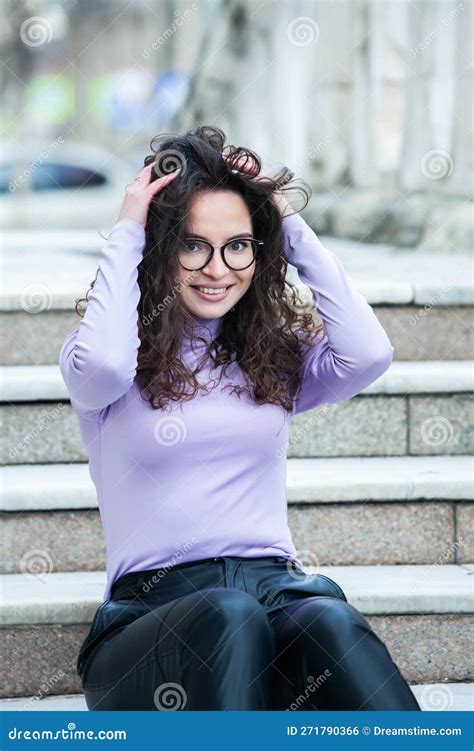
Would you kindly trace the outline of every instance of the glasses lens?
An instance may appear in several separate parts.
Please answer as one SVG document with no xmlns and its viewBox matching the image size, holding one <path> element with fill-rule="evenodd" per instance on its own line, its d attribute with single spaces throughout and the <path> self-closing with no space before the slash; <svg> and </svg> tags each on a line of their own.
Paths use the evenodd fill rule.
<svg viewBox="0 0 474 751">
<path fill-rule="evenodd" d="M 237 270 L 246 268 L 252 263 L 254 256 L 254 245 L 251 239 L 241 239 L 233 240 L 225 245 L 224 252 L 225 261 L 230 268 Z"/>
<path fill-rule="evenodd" d="M 179 253 L 178 252 L 180 262 L 184 268 L 191 270 L 195 270 L 204 266 L 208 259 L 212 250 L 212 246 L 205 241 L 190 239 L 180 246 Z"/>
<path fill-rule="evenodd" d="M 205 266 L 211 257 L 212 247 L 209 243 L 203 240 L 190 238 L 185 241 L 179 249 L 178 253 L 179 261 L 184 268 L 188 270 L 197 270 Z M 253 240 L 244 238 L 230 241 L 224 246 L 224 259 L 227 265 L 232 269 L 237 270 L 246 268 L 252 263 L 255 253 L 255 245 Z"/>
</svg>

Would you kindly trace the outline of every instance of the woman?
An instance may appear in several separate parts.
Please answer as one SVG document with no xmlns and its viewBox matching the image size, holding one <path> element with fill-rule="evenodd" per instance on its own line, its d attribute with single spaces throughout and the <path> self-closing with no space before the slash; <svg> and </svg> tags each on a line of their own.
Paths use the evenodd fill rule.
<svg viewBox="0 0 474 751">
<path fill-rule="evenodd" d="M 79 424 L 97 493 L 107 550 L 107 586 L 81 650 L 77 664 L 89 710 L 420 709 L 412 693 L 383 644 L 337 583 L 321 574 L 307 575 L 303 570 L 287 524 L 286 457 L 290 417 L 322 404 L 350 399 L 379 377 L 392 362 L 393 348 L 370 306 L 352 285 L 337 257 L 323 246 L 299 214 L 291 215 L 281 185 L 289 176 L 286 168 L 274 179 L 262 175 L 259 157 L 248 149 L 226 146 L 223 131 L 208 125 L 181 136 L 167 134 L 151 141 L 153 152 L 126 194 L 118 219 L 106 243 L 83 318 L 61 347 L 60 365 Z M 314 323 L 310 308 L 298 301 L 297 290 L 284 279 L 289 261 L 310 289 L 326 330 Z M 170 172 L 169 160 L 181 166 Z"/>
</svg>

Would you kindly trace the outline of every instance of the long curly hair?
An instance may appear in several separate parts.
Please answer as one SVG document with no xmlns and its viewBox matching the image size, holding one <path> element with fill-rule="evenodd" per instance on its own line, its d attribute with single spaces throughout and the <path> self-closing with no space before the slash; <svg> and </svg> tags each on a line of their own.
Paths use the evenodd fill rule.
<svg viewBox="0 0 474 751">
<path fill-rule="evenodd" d="M 301 382 L 302 347 L 313 345 L 324 327 L 313 318 L 312 307 L 300 301 L 297 287 L 286 279 L 288 263 L 283 253 L 282 217 L 272 198 L 274 191 L 285 193 L 294 190 L 302 197 L 306 207 L 312 191 L 303 181 L 294 180 L 285 166 L 273 177 L 261 176 L 261 159 L 249 148 L 225 145 L 226 138 L 222 129 L 207 125 L 181 135 L 168 133 L 155 136 L 150 143 L 152 153 L 144 158 L 144 167 L 154 161 L 151 181 L 181 166 L 181 175 L 151 199 L 145 230 L 146 241 L 142 260 L 138 267 L 138 283 L 141 293 L 138 309 L 138 331 L 140 342 L 137 358 L 136 381 L 152 407 L 163 410 L 171 401 L 187 401 L 208 387 L 196 378 L 209 357 L 215 368 L 221 366 L 219 380 L 234 359 L 242 371 L 246 385 L 231 384 L 230 389 L 239 395 L 245 390 L 257 404 L 277 404 L 290 413 Z M 181 303 L 177 246 L 185 237 L 187 216 L 193 199 L 200 190 L 233 190 L 243 198 L 251 215 L 255 237 L 264 241 L 256 255 L 255 270 L 249 289 L 224 316 L 219 334 L 212 342 L 208 342 L 202 357 L 192 371 L 178 355 L 184 330 L 193 333 L 193 320 Z M 87 302 L 87 297 L 97 278 L 97 274 L 85 297 L 76 300 L 76 312 L 82 317 L 80 303 Z M 236 168 L 243 156 L 249 171 Z"/>
</svg>

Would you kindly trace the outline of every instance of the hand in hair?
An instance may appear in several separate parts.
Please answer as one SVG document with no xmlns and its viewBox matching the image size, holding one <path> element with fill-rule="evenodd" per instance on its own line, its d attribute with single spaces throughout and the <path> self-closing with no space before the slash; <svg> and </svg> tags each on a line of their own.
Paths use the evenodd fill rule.
<svg viewBox="0 0 474 751">
<path fill-rule="evenodd" d="M 295 213 L 283 193 L 278 187 L 275 182 L 275 189 L 272 194 L 272 199 L 279 210 L 282 217 L 284 217 Z M 252 165 L 247 156 L 231 159 L 234 165 L 238 166 L 239 170 L 246 173 L 253 171 Z M 260 173 L 259 176 L 253 179 L 273 182 L 273 179 Z M 293 175 L 292 171 L 290 174 L 290 180 Z M 223 158 L 227 161 L 227 157 Z"/>
<path fill-rule="evenodd" d="M 150 182 L 150 175 L 155 162 L 152 162 L 141 169 L 137 176 L 131 184 L 127 186 L 127 190 L 126 195 L 121 207 L 117 222 L 122 219 L 131 219 L 145 227 L 150 203 L 154 196 L 167 186 L 181 172 L 179 168 L 157 179 Z"/>
</svg>

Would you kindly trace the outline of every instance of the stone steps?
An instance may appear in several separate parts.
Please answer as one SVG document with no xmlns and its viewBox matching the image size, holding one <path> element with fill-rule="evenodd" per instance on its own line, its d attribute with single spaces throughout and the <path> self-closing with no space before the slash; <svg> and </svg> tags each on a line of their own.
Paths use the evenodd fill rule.
<svg viewBox="0 0 474 751">
<path fill-rule="evenodd" d="M 408 502 L 431 501 L 472 501 L 474 493 L 474 481 L 471 456 L 407 456 L 393 457 L 290 458 L 287 465 L 287 494 L 290 503 L 331 503 L 387 501 Z M 3 491 L 0 497 L 0 511 L 30 511 L 88 509 L 97 507 L 95 488 L 89 475 L 89 466 L 84 463 L 65 463 L 61 464 L 36 464 L 0 467 L 0 475 Z"/>
<path fill-rule="evenodd" d="M 474 290 L 471 258 L 459 255 L 453 271 L 452 256 L 321 238 L 326 246 L 337 253 L 361 293 L 373 307 L 395 348 L 394 363 L 381 378 L 353 400 L 300 414 L 291 422 L 288 467 L 289 522 L 300 559 L 322 564 L 318 570 L 340 583 L 351 602 L 363 612 L 385 643 L 408 681 L 422 692 L 428 708 L 458 708 L 458 701 L 468 708 L 466 687 L 473 676 L 466 657 L 471 650 L 468 628 L 472 629 L 474 556 L 472 539 L 473 477 L 473 412 Z M 75 667 L 78 652 L 105 586 L 105 548 L 96 498 L 78 428 L 58 366 L 59 350 L 68 332 L 81 321 L 73 310 L 75 299 L 83 297 L 95 275 L 103 240 L 94 232 L 35 233 L 10 233 L 4 240 L 3 262 L 10 280 L 0 295 L 0 377 L 3 385 L 2 414 L 4 422 L 1 477 L 4 490 L 0 514 L 2 553 L 0 586 L 5 595 L 0 605 L 5 651 L 2 697 L 45 697 L 63 707 L 84 699 Z M 301 298 L 310 301 L 310 293 L 290 267 L 289 279 L 298 285 Z"/>
<path fill-rule="evenodd" d="M 474 349 L 474 305 L 454 305 L 433 307 L 422 305 L 389 305 L 372 303 L 374 310 L 395 348 L 394 361 L 443 360 L 470 360 Z M 68 310 L 60 310 L 50 307 L 36 315 L 20 310 L 5 311 L 0 309 L 0 365 L 44 365 L 57 363 L 61 345 L 67 334 L 79 324 L 80 318 L 70 309 L 76 298 L 83 297 L 90 283 L 86 283 L 84 290 L 78 290 L 77 295 L 67 295 Z M 307 299 L 307 293 L 302 290 L 301 299 Z M 48 297 L 45 305 L 51 305 Z M 370 302 L 371 294 L 365 297 Z"/>
<path fill-rule="evenodd" d="M 474 360 L 461 361 L 443 360 L 421 360 L 414 362 L 394 361 L 388 370 L 361 393 L 368 395 L 442 394 L 451 393 L 464 393 L 474 390 Z M 64 401 L 68 399 L 68 393 L 58 365 L 34 365 L 0 366 L 0 377 L 4 402 Z"/>
<path fill-rule="evenodd" d="M 459 254 L 454 267 L 452 254 L 423 252 L 418 249 L 399 248 L 388 245 L 357 242 L 319 235 L 323 244 L 338 255 L 357 288 L 372 306 L 395 346 L 395 360 L 471 360 L 474 347 L 474 286 L 472 282 L 472 261 L 469 255 Z M 0 365 L 42 365 L 56 363 L 61 344 L 68 332 L 77 325 L 80 319 L 73 310 L 76 299 L 84 296 L 96 272 L 104 240 L 94 231 L 60 231 L 34 232 L 34 243 L 30 232 L 12 231 L 4 232 L 2 262 L 7 281 L 0 296 Z M 297 285 L 302 299 L 310 300 L 308 288 L 300 282 L 294 268 L 289 266 L 288 279 Z"/>
<path fill-rule="evenodd" d="M 423 711 L 474 711 L 474 683 L 439 683 L 437 684 L 412 684 L 411 688 Z M 39 695 L 5 699 L 0 699 L 0 711 L 89 711 L 83 694 L 66 694 L 57 696 Z"/>
<path fill-rule="evenodd" d="M 290 422 L 288 457 L 321 457 L 474 454 L 474 402 L 472 398 L 474 365 L 473 360 L 461 362 L 394 362 L 384 375 L 356 397 L 343 403 L 325 405 L 297 416 Z M 39 366 L 5 366 L 0 369 L 3 396 L 1 408 L 4 428 L 1 446 L 1 464 L 87 462 L 87 453 L 82 444 L 77 419 L 71 408 L 66 388 L 57 365 Z"/>
<path fill-rule="evenodd" d="M 427 564 L 439 559 L 442 563 L 469 563 L 474 561 L 472 538 L 474 485 L 471 456 L 437 457 L 301 458 L 288 460 L 287 475 L 288 519 L 295 545 L 300 554 L 325 565 L 412 564 Z M 2 547 L 0 573 L 28 572 L 38 565 L 45 572 L 105 569 L 105 545 L 95 491 L 87 464 L 10 465 L 0 468 L 1 496 L 0 518 Z"/>
<path fill-rule="evenodd" d="M 426 566 L 362 566 L 306 567 L 307 573 L 319 573 L 329 576 L 341 585 L 350 603 L 366 615 L 372 627 L 385 642 L 394 660 L 410 684 L 467 682 L 472 680 L 472 672 L 466 657 L 470 652 L 474 604 L 473 591 L 474 565 L 430 565 Z M 56 573 L 25 576 L 21 574 L 2 575 L 0 582 L 3 594 L 0 606 L 0 622 L 6 652 L 3 661 L 2 697 L 21 697 L 47 693 L 57 695 L 79 693 L 83 690 L 75 670 L 75 663 L 80 645 L 87 632 L 94 613 L 101 601 L 105 585 L 105 571 Z"/>
</svg>

